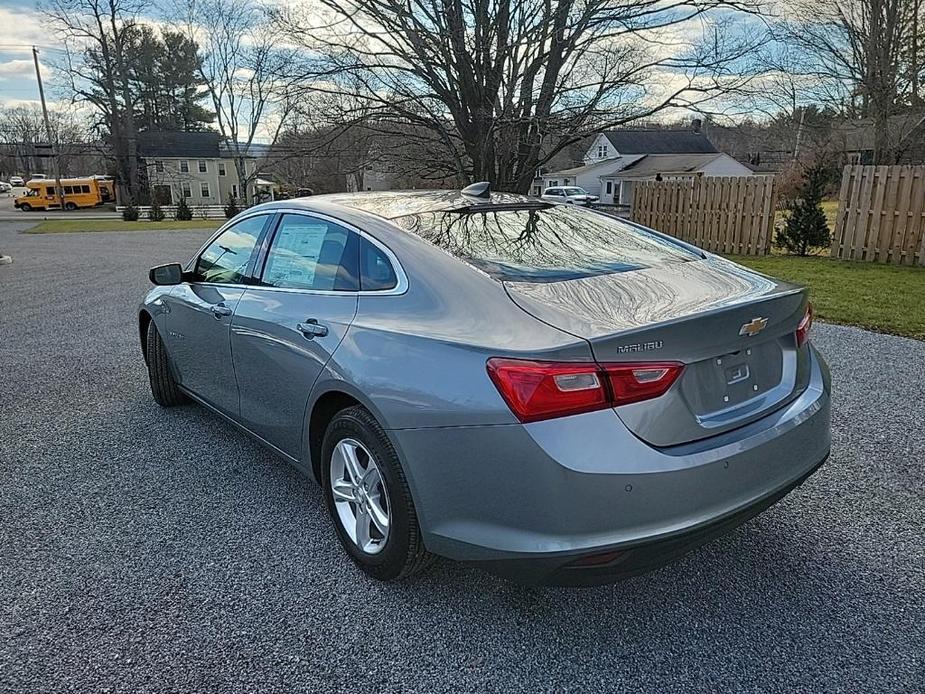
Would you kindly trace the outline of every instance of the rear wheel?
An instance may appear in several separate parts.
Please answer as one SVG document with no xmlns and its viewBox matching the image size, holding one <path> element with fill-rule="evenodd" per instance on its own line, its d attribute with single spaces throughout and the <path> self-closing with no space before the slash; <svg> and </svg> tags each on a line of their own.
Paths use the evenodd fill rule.
<svg viewBox="0 0 925 694">
<path fill-rule="evenodd" d="M 152 320 L 148 324 L 146 336 L 146 359 L 152 396 L 157 403 L 164 407 L 170 407 L 182 404 L 188 400 L 179 389 L 171 371 L 168 356 L 162 340 Z"/>
<path fill-rule="evenodd" d="M 326 504 L 341 543 L 354 562 L 366 573 L 376 579 L 386 581 L 402 579 L 420 571 L 431 563 L 432 557 L 424 547 L 411 494 L 396 454 L 382 428 L 365 408 L 356 405 L 337 414 L 327 428 L 322 447 L 322 480 Z"/>
</svg>

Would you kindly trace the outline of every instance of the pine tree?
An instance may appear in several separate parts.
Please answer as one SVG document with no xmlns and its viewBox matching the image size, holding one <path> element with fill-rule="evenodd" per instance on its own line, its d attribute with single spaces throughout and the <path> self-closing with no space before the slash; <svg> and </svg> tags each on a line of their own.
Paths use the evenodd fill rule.
<svg viewBox="0 0 925 694">
<path fill-rule="evenodd" d="M 157 194 L 151 194 L 151 204 L 148 213 L 149 220 L 153 222 L 158 222 L 165 219 L 165 214 L 156 195 Z"/>
<path fill-rule="evenodd" d="M 181 197 L 176 209 L 175 218 L 178 221 L 190 221 L 193 217 L 192 211 L 187 202 L 185 197 Z"/>
<path fill-rule="evenodd" d="M 808 254 L 811 249 L 830 246 L 831 237 L 827 221 L 821 205 L 825 187 L 830 177 L 830 170 L 824 163 L 818 162 L 806 167 L 803 182 L 799 190 L 799 195 L 794 204 L 783 230 L 779 231 L 776 237 L 776 245 L 789 253 L 804 256 Z"/>
<path fill-rule="evenodd" d="M 224 208 L 224 213 L 226 218 L 230 219 L 235 216 L 240 212 L 240 208 L 238 206 L 237 201 L 233 194 L 229 193 L 228 201 Z"/>
</svg>

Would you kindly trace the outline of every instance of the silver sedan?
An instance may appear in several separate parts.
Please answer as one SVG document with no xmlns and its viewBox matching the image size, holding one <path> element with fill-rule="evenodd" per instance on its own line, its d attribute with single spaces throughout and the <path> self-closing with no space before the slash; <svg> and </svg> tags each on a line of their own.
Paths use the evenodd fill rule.
<svg viewBox="0 0 925 694">
<path fill-rule="evenodd" d="M 189 262 L 152 268 L 154 285 L 139 309 L 138 326 L 154 399 L 165 407 L 195 400 L 234 423 L 322 485 L 333 527 L 347 553 L 360 568 L 377 579 L 393 580 L 414 574 L 438 555 L 476 564 L 525 582 L 584 584 L 610 581 L 651 569 L 753 517 L 789 492 L 822 465 L 830 448 L 830 387 L 827 367 L 809 340 L 812 316 L 805 289 L 758 274 L 657 232 L 605 214 L 514 195 L 491 194 L 484 184 L 457 191 L 340 194 L 264 204 L 251 208 L 224 225 Z"/>
</svg>

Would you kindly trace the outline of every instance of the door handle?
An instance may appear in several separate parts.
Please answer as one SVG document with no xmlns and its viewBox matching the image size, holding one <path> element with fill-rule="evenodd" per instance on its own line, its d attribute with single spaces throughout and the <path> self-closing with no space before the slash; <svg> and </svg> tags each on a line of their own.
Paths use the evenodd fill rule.
<svg viewBox="0 0 925 694">
<path fill-rule="evenodd" d="M 213 305 L 210 309 L 216 319 L 220 319 L 223 317 L 230 316 L 232 313 L 232 309 L 226 306 L 222 303 L 218 303 L 220 304 Z"/>
<path fill-rule="evenodd" d="M 325 337 L 329 332 L 327 327 L 318 323 L 317 319 L 309 318 L 304 322 L 296 324 L 298 329 L 306 338 L 311 339 L 315 337 Z"/>
</svg>

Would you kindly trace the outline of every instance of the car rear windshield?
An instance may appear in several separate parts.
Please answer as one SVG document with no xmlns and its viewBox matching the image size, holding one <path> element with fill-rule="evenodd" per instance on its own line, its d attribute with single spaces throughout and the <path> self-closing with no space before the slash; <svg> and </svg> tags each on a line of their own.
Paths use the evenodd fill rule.
<svg viewBox="0 0 925 694">
<path fill-rule="evenodd" d="M 399 225 L 499 280 L 531 282 L 553 282 L 635 270 L 694 260 L 702 257 L 681 243 L 614 217 L 570 206 L 551 206 L 545 209 L 509 209 L 497 211 L 441 212 L 415 214 L 393 220 Z"/>
</svg>

